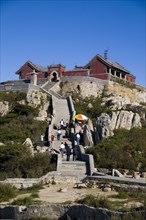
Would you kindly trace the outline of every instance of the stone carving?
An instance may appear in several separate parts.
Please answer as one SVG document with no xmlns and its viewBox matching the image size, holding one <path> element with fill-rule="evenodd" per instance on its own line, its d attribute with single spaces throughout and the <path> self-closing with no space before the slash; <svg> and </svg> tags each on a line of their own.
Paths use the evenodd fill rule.
<svg viewBox="0 0 146 220">
<path fill-rule="evenodd" d="M 137 127 L 141 127 L 140 117 L 138 113 L 134 113 L 131 111 L 127 111 L 121 110 L 123 111 L 111 112 L 110 114 L 104 113 L 101 114 L 100 117 L 97 118 L 97 125 L 96 129 L 100 139 L 101 140 L 110 136 L 114 135 L 114 132 L 112 132 L 116 129 L 126 129 L 130 130 L 132 128 Z"/>
</svg>

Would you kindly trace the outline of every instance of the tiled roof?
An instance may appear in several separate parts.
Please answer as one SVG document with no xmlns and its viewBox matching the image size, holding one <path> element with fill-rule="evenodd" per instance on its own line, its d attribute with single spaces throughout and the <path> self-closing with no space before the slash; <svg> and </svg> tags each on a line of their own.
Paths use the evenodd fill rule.
<svg viewBox="0 0 146 220">
<path fill-rule="evenodd" d="M 61 67 L 65 68 L 65 66 L 61 64 L 52 64 L 47 67 L 53 68 L 57 68 L 61 66 Z"/>
<path fill-rule="evenodd" d="M 104 61 L 106 63 L 112 67 L 119 69 L 125 72 L 130 73 L 130 71 L 126 69 L 118 63 L 117 62 L 113 62 L 109 60 L 106 59 L 100 55 L 96 55 L 96 57 L 98 57 Z"/>
<path fill-rule="evenodd" d="M 73 70 L 70 71 L 86 71 L 89 70 L 82 67 L 76 67 L 76 65 L 73 69 Z"/>
<path fill-rule="evenodd" d="M 30 61 L 27 62 L 35 69 L 41 72 L 48 72 L 48 68 L 40 66 L 41 65 L 34 64 Z"/>
<path fill-rule="evenodd" d="M 106 59 L 100 55 L 98 53 L 93 59 L 88 62 L 89 63 L 85 65 L 84 68 L 86 68 L 92 60 L 97 59 L 99 59 L 105 63 L 105 65 L 106 65 L 112 68 L 112 67 L 123 71 L 131 75 L 129 70 L 126 69 L 118 63 L 117 62 L 113 62 L 107 59 Z"/>
</svg>

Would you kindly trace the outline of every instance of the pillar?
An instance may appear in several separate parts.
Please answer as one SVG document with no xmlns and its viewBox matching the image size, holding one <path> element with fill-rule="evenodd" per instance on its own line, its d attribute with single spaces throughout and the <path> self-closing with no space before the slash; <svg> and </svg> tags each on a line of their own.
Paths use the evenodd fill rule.
<svg viewBox="0 0 146 220">
<path fill-rule="evenodd" d="M 37 73 L 35 71 L 34 69 L 31 75 L 31 84 L 36 85 L 37 85 Z"/>
</svg>

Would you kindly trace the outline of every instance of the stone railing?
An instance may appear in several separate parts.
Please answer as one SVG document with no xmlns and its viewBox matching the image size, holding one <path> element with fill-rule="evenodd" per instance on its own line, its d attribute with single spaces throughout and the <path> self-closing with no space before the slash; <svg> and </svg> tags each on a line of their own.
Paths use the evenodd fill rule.
<svg viewBox="0 0 146 220">
<path fill-rule="evenodd" d="M 53 127 L 56 120 L 56 111 L 55 102 L 53 101 L 54 99 L 53 95 L 52 97 L 52 110 L 53 108 L 52 117 L 51 124 L 49 124 L 48 131 L 48 140 L 51 140 L 51 136 L 53 131 Z M 52 145 L 51 147 L 53 147 Z"/>
<path fill-rule="evenodd" d="M 95 169 L 94 166 L 94 162 L 93 155 L 89 154 L 86 154 L 83 146 L 80 145 L 79 148 L 79 154 L 78 159 L 82 161 L 85 161 L 86 163 L 87 176 L 88 174 L 89 176 L 92 175 Z"/>
<path fill-rule="evenodd" d="M 117 183 L 124 184 L 141 186 L 144 187 L 146 193 L 146 178 L 141 178 L 137 179 L 124 177 L 119 177 L 107 175 L 103 176 L 96 174 L 96 172 L 92 175 L 94 176 L 88 176 L 87 179 L 99 182 L 115 183 Z"/>
<path fill-rule="evenodd" d="M 74 106 L 73 101 L 71 96 L 68 96 L 67 99 L 70 113 L 70 119 L 74 117 L 72 116 L 75 116 L 76 112 Z"/>
<path fill-rule="evenodd" d="M 57 172 L 55 171 L 51 172 L 49 172 L 43 176 L 39 178 L 8 178 L 3 181 L 0 181 L 1 184 L 10 184 L 14 186 L 19 189 L 24 188 L 28 188 L 34 186 L 32 185 L 41 184 L 43 183 L 44 184 L 50 182 L 48 181 L 52 181 L 51 180 L 54 175 L 54 172 Z"/>
</svg>

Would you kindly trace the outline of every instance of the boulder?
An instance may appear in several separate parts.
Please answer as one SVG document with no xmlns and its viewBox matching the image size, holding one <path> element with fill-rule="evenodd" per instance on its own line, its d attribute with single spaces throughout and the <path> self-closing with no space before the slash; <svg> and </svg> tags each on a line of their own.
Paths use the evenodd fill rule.
<svg viewBox="0 0 146 220">
<path fill-rule="evenodd" d="M 27 138 L 23 144 L 24 145 L 27 147 L 31 155 L 34 156 L 34 148 L 32 142 L 30 138 Z"/>
<path fill-rule="evenodd" d="M 47 117 L 47 113 L 49 104 L 47 96 L 47 94 L 39 91 L 31 91 L 27 93 L 27 101 L 28 105 L 32 106 L 34 108 L 39 107 L 39 114 L 35 119 L 40 121 L 44 121 L 48 119 Z"/>
<path fill-rule="evenodd" d="M 40 110 L 39 113 L 38 117 L 35 118 L 36 120 L 41 121 L 45 121 L 47 118 L 47 112 L 44 110 Z"/>
<path fill-rule="evenodd" d="M 7 114 L 8 112 L 9 114 L 9 102 L 5 101 L 1 101 L 0 104 L 0 115 L 3 116 Z"/>
<path fill-rule="evenodd" d="M 87 125 L 85 125 L 83 129 L 83 142 L 84 146 L 93 146 L 94 145 L 92 136 L 92 132 L 91 128 Z"/>
</svg>

